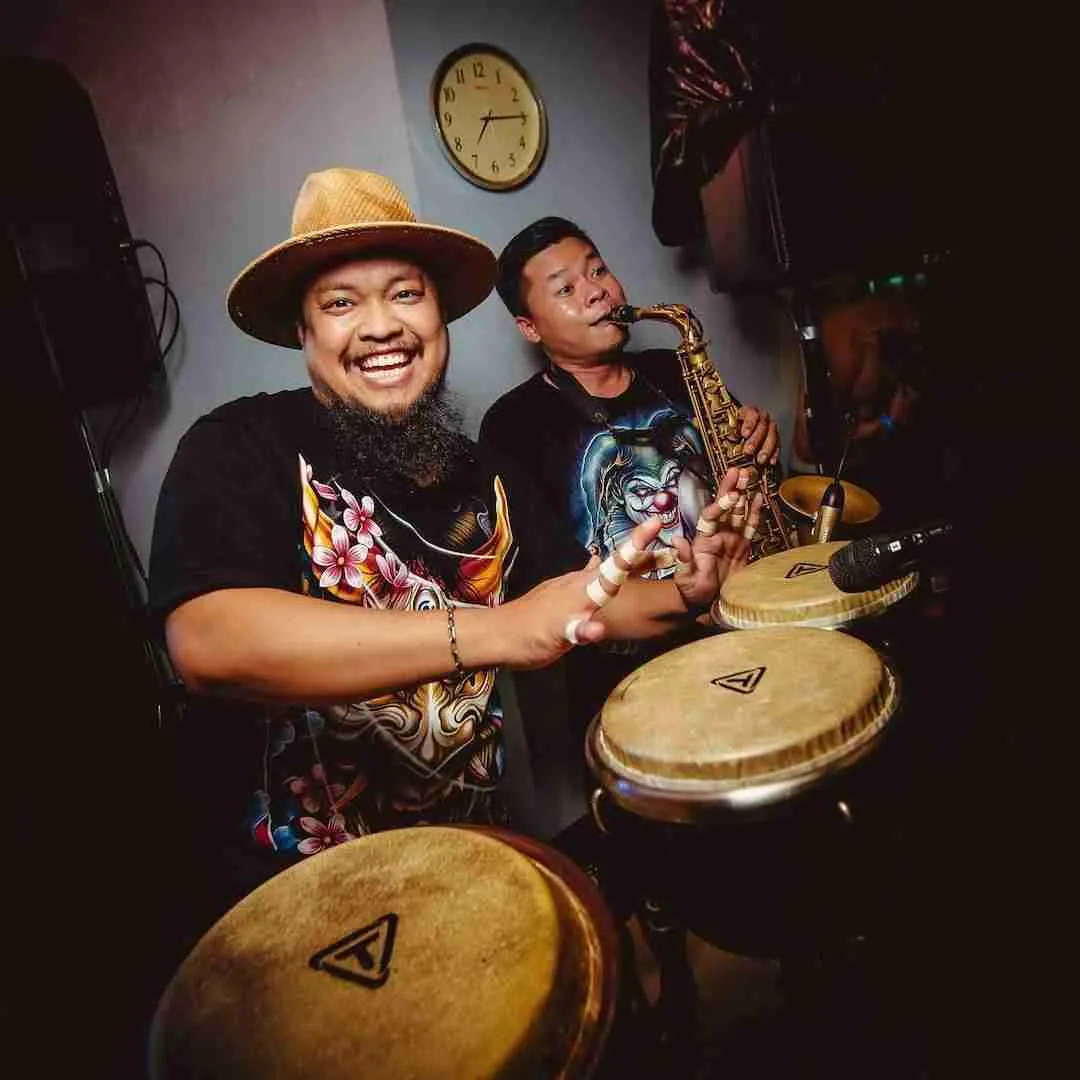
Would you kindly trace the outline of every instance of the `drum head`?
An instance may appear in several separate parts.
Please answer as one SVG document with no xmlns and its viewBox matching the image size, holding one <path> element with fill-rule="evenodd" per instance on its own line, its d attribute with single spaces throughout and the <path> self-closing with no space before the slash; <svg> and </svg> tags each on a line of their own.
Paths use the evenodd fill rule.
<svg viewBox="0 0 1080 1080">
<path fill-rule="evenodd" d="M 756 805 L 781 799 L 854 760 L 881 730 L 897 708 L 900 692 L 893 672 L 874 650 L 855 637 L 816 629 L 790 627 L 718 635 L 675 649 L 641 666 L 616 687 L 588 732 L 589 762 L 615 801 L 644 816 L 672 821 L 695 821 L 717 809 Z"/>
<path fill-rule="evenodd" d="M 533 858 L 506 842 L 510 834 L 455 827 L 423 827 L 385 832 L 341 845 L 285 871 L 250 894 L 208 931 L 177 971 L 158 1006 L 151 1041 L 152 1075 L 160 1077 L 285 1078 L 319 1076 L 361 1076 L 375 1080 L 552 1075 L 586 1077 L 594 1065 L 610 1021 L 613 956 L 581 896 L 552 869 L 558 862 Z"/>
<path fill-rule="evenodd" d="M 730 575 L 725 581 L 713 609 L 713 617 L 719 624 L 738 629 L 751 629 L 782 625 L 829 628 L 840 627 L 859 619 L 880 614 L 912 592 L 918 581 L 918 574 L 913 572 L 878 588 L 857 593 L 845 593 L 834 585 L 828 571 L 829 558 L 851 541 L 835 541 L 792 548 L 760 559 Z"/>
</svg>

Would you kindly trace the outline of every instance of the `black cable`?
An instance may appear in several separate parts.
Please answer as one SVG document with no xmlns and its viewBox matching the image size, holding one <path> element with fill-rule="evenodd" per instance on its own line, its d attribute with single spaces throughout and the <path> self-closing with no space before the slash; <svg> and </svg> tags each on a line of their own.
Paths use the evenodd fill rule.
<svg viewBox="0 0 1080 1080">
<path fill-rule="evenodd" d="M 167 318 L 170 299 L 175 303 L 178 318 L 179 305 L 174 292 L 164 279 L 145 275 L 142 279 L 144 285 L 159 285 L 164 290 L 160 318 L 157 325 L 156 331 L 159 347 L 161 346 L 161 340 Z M 164 350 L 161 355 L 164 357 Z"/>
<path fill-rule="evenodd" d="M 139 248 L 146 247 L 153 251 L 157 257 L 161 267 L 162 277 L 167 285 L 168 281 L 168 274 L 166 262 L 159 248 L 149 240 L 139 238 L 132 241 L 132 249 L 137 252 Z"/>
<path fill-rule="evenodd" d="M 140 390 L 134 400 L 119 408 L 103 439 L 102 456 L 104 466 L 108 467 L 114 450 L 125 431 L 129 429 L 143 404 L 151 382 L 147 382 Z M 180 324 L 179 302 L 174 291 L 160 279 L 147 278 L 143 281 L 160 285 L 165 289 L 165 302 L 162 312 L 163 316 L 162 329 L 164 324 L 164 317 L 171 299 L 174 309 L 174 319 L 169 339 L 162 349 L 162 360 L 167 356 L 177 337 Z"/>
<path fill-rule="evenodd" d="M 162 350 L 162 358 L 164 359 L 168 354 L 174 343 L 178 333 L 181 318 L 179 301 L 174 291 L 166 283 L 165 288 L 167 293 L 167 297 L 172 300 L 174 307 L 174 321 L 171 333 L 167 343 Z"/>
</svg>

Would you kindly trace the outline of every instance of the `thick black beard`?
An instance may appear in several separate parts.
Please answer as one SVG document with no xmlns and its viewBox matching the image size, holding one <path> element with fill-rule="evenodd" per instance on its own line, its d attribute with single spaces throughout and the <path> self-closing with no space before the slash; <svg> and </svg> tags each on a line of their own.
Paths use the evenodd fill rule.
<svg viewBox="0 0 1080 1080">
<path fill-rule="evenodd" d="M 338 454 L 347 467 L 377 490 L 408 490 L 440 483 L 473 458 L 471 444 L 462 433 L 463 419 L 441 380 L 421 395 L 403 414 L 389 415 L 371 411 L 339 397 L 324 387 L 321 395 Z"/>
</svg>

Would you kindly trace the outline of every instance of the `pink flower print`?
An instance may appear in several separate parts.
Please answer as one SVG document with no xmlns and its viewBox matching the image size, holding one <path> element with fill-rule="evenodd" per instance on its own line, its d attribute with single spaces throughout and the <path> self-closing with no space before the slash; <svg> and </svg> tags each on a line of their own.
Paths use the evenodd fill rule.
<svg viewBox="0 0 1080 1080">
<path fill-rule="evenodd" d="M 374 506 L 373 499 L 369 496 L 363 496 L 359 502 L 347 489 L 341 489 L 341 496 L 346 505 L 343 517 L 346 527 L 357 534 L 357 540 L 367 539 L 368 546 L 371 546 L 374 537 L 381 536 L 381 528 L 374 520 Z"/>
<path fill-rule="evenodd" d="M 333 487 L 324 483 L 315 480 L 311 480 L 312 485 L 320 496 L 331 501 L 336 501 L 338 497 L 337 493 Z"/>
<path fill-rule="evenodd" d="M 376 563 L 381 574 L 395 591 L 405 590 L 409 582 L 410 576 L 408 568 L 392 551 L 387 551 L 386 555 L 378 554 L 376 558 Z"/>
<path fill-rule="evenodd" d="M 332 527 L 331 536 L 332 549 L 315 544 L 312 551 L 312 561 L 318 566 L 324 568 L 318 584 L 323 588 L 329 588 L 340 583 L 343 575 L 351 588 L 360 588 L 362 584 L 362 576 L 359 569 L 366 557 L 372 542 L 365 538 L 356 544 L 350 545 L 348 532 L 341 526 L 336 524 Z"/>
<path fill-rule="evenodd" d="M 309 836 L 298 844 L 298 850 L 305 855 L 313 855 L 333 846 L 346 842 L 350 837 L 346 830 L 344 816 L 334 813 L 325 824 L 314 818 L 306 816 L 299 819 L 299 825 Z"/>
<path fill-rule="evenodd" d="M 339 783 L 326 783 L 324 770 L 322 764 L 316 763 L 312 768 L 308 776 L 290 776 L 287 781 L 289 789 L 299 800 L 303 808 L 310 813 L 319 812 L 328 797 L 331 801 L 330 810 L 335 807 L 338 799 L 346 790 L 344 785 Z"/>
</svg>

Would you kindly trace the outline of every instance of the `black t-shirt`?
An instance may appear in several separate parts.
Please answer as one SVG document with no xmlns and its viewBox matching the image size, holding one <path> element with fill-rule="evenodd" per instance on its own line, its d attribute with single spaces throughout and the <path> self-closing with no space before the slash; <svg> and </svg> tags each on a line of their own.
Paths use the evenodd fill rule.
<svg viewBox="0 0 1080 1080">
<path fill-rule="evenodd" d="M 623 354 L 634 375 L 629 388 L 616 398 L 593 400 L 607 412 L 607 424 L 588 418 L 571 394 L 554 386 L 542 371 L 501 397 L 484 416 L 480 432 L 481 445 L 511 457 L 539 488 L 558 513 L 562 526 L 585 547 L 606 555 L 614 550 L 636 524 L 657 513 L 666 521 L 655 547 L 669 549 L 675 535 L 693 536 L 699 510 L 708 499 L 711 483 L 701 435 L 695 426 L 677 358 L 667 349 Z M 674 572 L 674 561 L 668 558 L 652 576 L 665 577 Z"/>
<path fill-rule="evenodd" d="M 367 607 L 413 610 L 473 605 L 494 606 L 523 593 L 543 579 L 582 565 L 581 550 L 555 528 L 514 466 L 474 447 L 469 459 L 438 485 L 420 490 L 363 482 L 339 453 L 324 410 L 309 389 L 247 397 L 220 407 L 195 423 L 181 441 L 158 499 L 151 563 L 151 605 L 158 619 L 194 596 L 226 588 L 269 587 Z M 247 846 L 291 860 L 369 831 L 426 821 L 499 820 L 495 790 L 503 765 L 500 712 L 491 669 L 452 676 L 365 701 L 318 708 L 204 703 L 208 722 L 191 726 L 199 745 L 186 748 L 198 785 L 222 789 L 219 810 L 193 810 L 200 828 L 217 831 L 207 843 L 232 845 L 239 823 Z"/>
<path fill-rule="evenodd" d="M 629 388 L 616 398 L 591 399 L 606 411 L 606 424 L 589 418 L 575 395 L 556 387 L 542 371 L 503 395 L 485 414 L 480 429 L 480 445 L 511 458 L 545 496 L 563 531 L 605 557 L 617 548 L 633 527 L 651 514 L 659 514 L 666 523 L 654 547 L 661 550 L 658 568 L 647 576 L 663 578 L 675 573 L 671 542 L 678 534 L 693 538 L 699 510 L 710 499 L 711 480 L 702 439 L 692 420 L 692 411 L 677 357 L 670 349 L 623 353 L 623 359 L 634 374 Z M 692 625 L 683 634 L 644 642 L 615 642 L 572 652 L 567 658 L 573 726 L 578 736 L 618 681 L 655 654 L 682 642 L 698 632 Z"/>
</svg>

